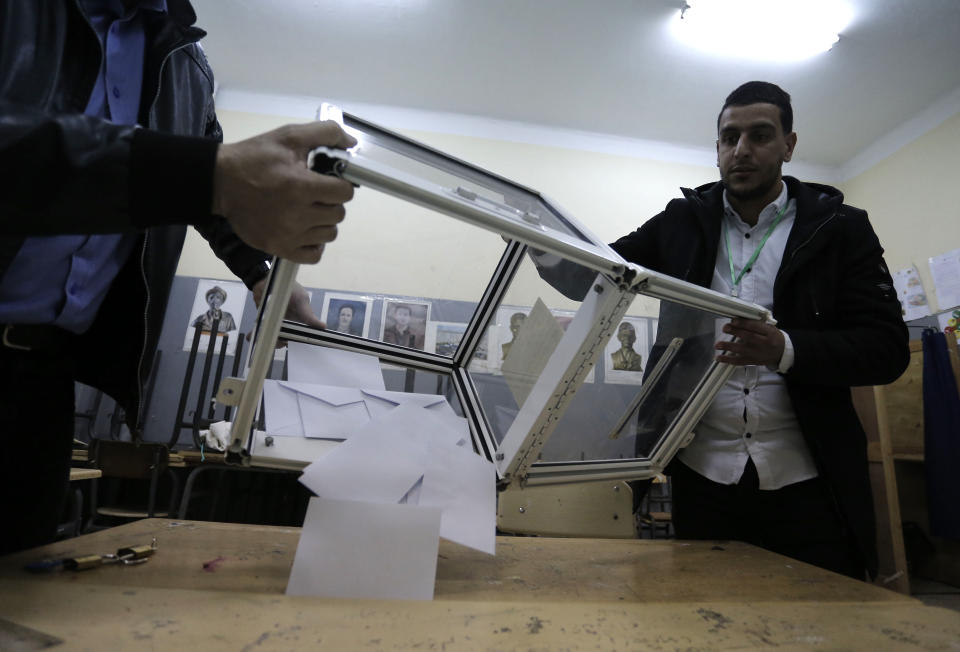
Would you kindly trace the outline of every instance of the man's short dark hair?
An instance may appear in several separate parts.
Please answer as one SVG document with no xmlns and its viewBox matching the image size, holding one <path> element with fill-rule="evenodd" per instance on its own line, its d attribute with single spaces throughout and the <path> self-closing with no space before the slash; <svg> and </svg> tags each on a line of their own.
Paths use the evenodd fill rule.
<svg viewBox="0 0 960 652">
<path fill-rule="evenodd" d="M 793 114 L 790 95 L 778 86 L 769 82 L 759 81 L 751 81 L 743 84 L 737 88 L 728 95 L 717 119 L 717 128 L 719 133 L 720 119 L 724 110 L 730 106 L 744 106 L 759 103 L 768 103 L 779 107 L 781 126 L 784 134 L 792 133 Z"/>
</svg>

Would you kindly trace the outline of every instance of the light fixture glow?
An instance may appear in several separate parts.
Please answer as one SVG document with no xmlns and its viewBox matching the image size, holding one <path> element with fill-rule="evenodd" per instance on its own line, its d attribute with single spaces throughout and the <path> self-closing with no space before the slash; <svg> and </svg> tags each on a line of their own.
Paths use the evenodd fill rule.
<svg viewBox="0 0 960 652">
<path fill-rule="evenodd" d="M 687 6 L 676 14 L 670 25 L 671 31 L 676 38 L 687 45 L 718 56 L 765 61 L 799 61 L 829 50 L 838 40 L 838 34 L 849 24 L 853 13 L 848 5 L 840 0 L 687 0 Z"/>
</svg>

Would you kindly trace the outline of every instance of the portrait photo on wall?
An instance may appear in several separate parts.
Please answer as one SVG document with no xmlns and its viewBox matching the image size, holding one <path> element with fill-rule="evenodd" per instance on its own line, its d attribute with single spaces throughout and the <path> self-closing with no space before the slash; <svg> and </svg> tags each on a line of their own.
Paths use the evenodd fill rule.
<svg viewBox="0 0 960 652">
<path fill-rule="evenodd" d="M 604 377 L 606 383 L 633 384 L 641 384 L 650 350 L 649 328 L 650 320 L 642 317 L 624 317 L 606 345 L 604 353 Z"/>
<path fill-rule="evenodd" d="M 506 305 L 502 305 L 497 309 L 495 325 L 495 339 L 498 343 L 496 350 L 492 352 L 491 368 L 495 370 L 500 368 L 503 362 L 510 353 L 513 342 L 523 326 L 532 308 L 528 307 Z"/>
<path fill-rule="evenodd" d="M 395 344 L 409 348 L 421 350 L 425 350 L 426 326 L 430 316 L 431 304 L 423 302 L 410 301 L 399 299 L 384 299 L 384 315 L 381 326 L 380 340 L 386 343 Z"/>
<path fill-rule="evenodd" d="M 218 351 L 225 336 L 227 340 L 227 354 L 232 356 L 235 352 L 238 332 L 246 302 L 248 290 L 241 281 L 226 281 L 210 279 L 200 279 L 184 337 L 184 350 L 190 350 L 194 339 L 195 329 L 198 325 L 201 330 L 201 339 L 198 349 L 201 353 L 206 351 L 214 323 L 216 323 L 218 332 L 216 346 Z"/>
<path fill-rule="evenodd" d="M 325 292 L 321 314 L 321 318 L 330 330 L 368 338 L 373 308 L 373 300 L 367 296 L 329 292 Z"/>
</svg>

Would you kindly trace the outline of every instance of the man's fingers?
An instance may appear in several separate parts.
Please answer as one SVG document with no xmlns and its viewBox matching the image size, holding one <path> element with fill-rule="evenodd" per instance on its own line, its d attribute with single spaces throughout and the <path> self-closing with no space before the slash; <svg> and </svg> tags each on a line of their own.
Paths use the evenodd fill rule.
<svg viewBox="0 0 960 652">
<path fill-rule="evenodd" d="M 283 135 L 284 141 L 290 146 L 300 151 L 305 152 L 320 146 L 325 146 L 346 149 L 357 144 L 357 140 L 345 132 L 336 122 L 328 120 L 295 125 L 288 125 Z"/>
<path fill-rule="evenodd" d="M 349 201 L 353 198 L 355 189 L 353 185 L 349 182 L 334 176 L 319 174 L 305 168 L 297 171 L 296 181 L 298 185 L 292 190 L 301 202 L 306 204 L 329 205 L 338 205 Z"/>
</svg>

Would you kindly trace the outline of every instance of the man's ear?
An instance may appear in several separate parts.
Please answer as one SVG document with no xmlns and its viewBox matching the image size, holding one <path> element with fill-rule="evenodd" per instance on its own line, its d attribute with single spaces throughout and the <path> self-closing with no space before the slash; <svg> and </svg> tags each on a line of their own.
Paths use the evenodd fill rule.
<svg viewBox="0 0 960 652">
<path fill-rule="evenodd" d="M 720 166 L 719 155 L 719 140 L 715 140 L 716 154 L 717 152 L 716 166 L 718 167 Z"/>
<path fill-rule="evenodd" d="M 794 132 L 790 132 L 792 133 L 786 135 L 785 139 L 787 147 L 784 157 L 784 162 L 787 162 L 791 160 L 793 152 L 797 142 L 797 134 Z"/>
</svg>

